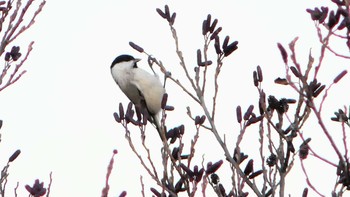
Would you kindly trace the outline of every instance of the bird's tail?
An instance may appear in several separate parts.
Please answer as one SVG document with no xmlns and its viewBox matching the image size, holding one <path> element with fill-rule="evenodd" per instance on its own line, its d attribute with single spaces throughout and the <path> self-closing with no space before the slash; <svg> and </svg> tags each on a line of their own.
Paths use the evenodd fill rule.
<svg viewBox="0 0 350 197">
<path fill-rule="evenodd" d="M 146 104 L 145 100 L 141 100 L 140 105 L 136 106 L 136 110 L 140 110 L 138 111 L 143 114 L 143 115 L 147 117 L 148 121 L 154 125 L 157 130 L 161 140 L 162 142 L 164 137 L 165 139 L 165 134 L 161 134 L 164 133 L 162 128 L 159 116 L 159 111 L 157 114 L 153 114 L 149 112 Z M 165 140 L 166 142 L 166 139 Z"/>
<path fill-rule="evenodd" d="M 162 142 L 164 137 L 165 139 L 165 134 L 163 128 L 162 128 L 159 116 L 159 114 L 154 115 L 152 116 L 152 120 L 151 122 L 153 123 L 157 130 L 161 140 Z"/>
</svg>

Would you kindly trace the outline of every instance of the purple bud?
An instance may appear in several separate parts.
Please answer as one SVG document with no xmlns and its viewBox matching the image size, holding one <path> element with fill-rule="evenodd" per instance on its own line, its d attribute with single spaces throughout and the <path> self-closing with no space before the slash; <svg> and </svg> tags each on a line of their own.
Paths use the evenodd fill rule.
<svg viewBox="0 0 350 197">
<path fill-rule="evenodd" d="M 205 19 L 202 24 L 202 35 L 206 35 L 209 30 L 207 27 L 207 22 Z"/>
<path fill-rule="evenodd" d="M 11 53 L 10 52 L 6 52 L 5 57 L 5 61 L 9 61 L 11 57 Z"/>
<path fill-rule="evenodd" d="M 299 72 L 296 68 L 297 67 L 291 66 L 290 68 L 293 74 L 298 78 L 302 77 L 301 76 L 301 74 Z"/>
<path fill-rule="evenodd" d="M 331 11 L 329 16 L 327 26 L 328 24 L 329 29 L 332 29 L 338 22 L 338 21 L 334 13 L 334 11 Z"/>
<path fill-rule="evenodd" d="M 168 94 L 166 93 L 165 92 L 162 98 L 161 104 L 161 108 L 164 109 L 166 105 L 168 97 Z"/>
<path fill-rule="evenodd" d="M 16 54 L 12 54 L 12 57 L 13 61 L 17 61 L 21 56 L 21 53 L 14 53 Z"/>
<path fill-rule="evenodd" d="M 199 166 L 195 165 L 193 171 L 196 176 L 198 173 L 198 167 Z"/>
<path fill-rule="evenodd" d="M 309 151 L 309 146 L 308 144 L 311 140 L 311 138 L 306 139 L 300 146 L 299 149 L 299 157 L 302 159 L 306 159 L 308 155 Z"/>
<path fill-rule="evenodd" d="M 242 117 L 241 106 L 237 106 L 236 110 L 236 114 L 238 123 L 241 123 L 242 119 Z"/>
<path fill-rule="evenodd" d="M 302 197 L 307 197 L 308 193 L 308 188 L 305 188 L 303 191 Z"/>
<path fill-rule="evenodd" d="M 247 121 L 246 126 L 248 126 L 252 124 L 256 123 L 260 121 L 264 118 L 264 116 L 261 116 L 257 117 L 252 117 Z"/>
<path fill-rule="evenodd" d="M 220 40 L 218 35 L 215 39 L 214 47 L 215 47 L 216 54 L 221 54 L 222 52 L 220 46 Z"/>
<path fill-rule="evenodd" d="M 201 125 L 205 122 L 206 118 L 206 116 L 202 115 L 200 119 L 199 125 L 200 124 Z"/>
<path fill-rule="evenodd" d="M 211 32 L 209 33 L 213 33 L 214 30 L 218 22 L 218 21 L 219 20 L 215 19 L 210 27 L 209 31 Z M 220 29 L 220 31 L 221 31 L 221 30 Z"/>
<path fill-rule="evenodd" d="M 209 60 L 205 62 L 202 62 L 198 65 L 202 67 L 208 66 L 212 64 L 212 62 L 213 61 Z"/>
<path fill-rule="evenodd" d="M 114 112 L 113 115 L 115 119 L 116 122 L 120 123 L 121 121 L 120 117 L 119 117 L 118 113 Z"/>
<path fill-rule="evenodd" d="M 225 57 L 229 56 L 231 53 L 238 49 L 238 41 L 235 41 L 223 49 L 224 51 Z"/>
<path fill-rule="evenodd" d="M 211 21 L 211 15 L 209 14 L 208 13 L 207 18 L 205 21 L 206 21 L 206 27 L 205 27 L 207 31 L 206 30 L 206 34 L 210 29 Z"/>
<path fill-rule="evenodd" d="M 254 86 L 258 87 L 259 83 L 257 73 L 256 71 L 253 71 L 253 76 Z"/>
<path fill-rule="evenodd" d="M 289 84 L 287 80 L 284 78 L 280 78 L 280 77 L 276 79 L 273 81 L 277 84 L 284 85 L 288 85 Z"/>
<path fill-rule="evenodd" d="M 283 46 L 279 43 L 277 45 L 279 49 L 283 60 L 286 65 L 288 62 L 288 56 L 286 51 Z"/>
<path fill-rule="evenodd" d="M 165 19 L 167 18 L 166 14 L 164 13 L 163 12 L 161 9 L 157 8 L 156 10 L 161 17 Z"/>
<path fill-rule="evenodd" d="M 245 113 L 243 118 L 245 119 L 243 120 L 248 120 L 251 115 L 254 108 L 254 106 L 252 105 L 250 105 L 247 110 L 246 113 Z"/>
<path fill-rule="evenodd" d="M 220 32 L 221 32 L 222 28 L 223 27 L 220 27 L 214 31 L 210 37 L 210 41 L 211 40 L 215 39 L 216 35 L 217 37 Z"/>
<path fill-rule="evenodd" d="M 181 191 L 183 183 L 184 183 L 183 179 L 180 179 L 175 185 L 175 191 L 177 194 L 180 190 Z"/>
<path fill-rule="evenodd" d="M 201 182 L 200 181 L 202 178 L 204 172 L 204 168 L 201 168 L 197 174 L 196 177 L 195 181 L 197 182 Z"/>
<path fill-rule="evenodd" d="M 127 196 L 127 192 L 125 191 L 124 191 L 118 196 L 121 197 L 126 197 Z"/>
<path fill-rule="evenodd" d="M 181 125 L 177 128 L 179 128 L 179 132 L 182 136 L 184 134 L 185 126 L 183 125 Z"/>
<path fill-rule="evenodd" d="M 195 125 L 199 125 L 200 121 L 200 116 L 196 116 L 194 120 L 195 124 Z"/>
<path fill-rule="evenodd" d="M 248 175 L 253 172 L 253 159 L 249 160 L 249 161 L 246 166 L 244 172 L 245 175 Z"/>
<path fill-rule="evenodd" d="M 209 166 L 206 171 L 206 174 L 211 174 L 217 171 L 223 163 L 223 160 L 219 160 L 219 161 Z"/>
<path fill-rule="evenodd" d="M 169 111 L 173 111 L 175 109 L 173 108 L 175 107 L 171 106 L 166 105 L 164 108 L 164 110 Z"/>
<path fill-rule="evenodd" d="M 18 46 L 13 46 L 10 53 L 13 54 L 18 53 L 20 51 L 20 47 Z"/>
<path fill-rule="evenodd" d="M 197 52 L 197 64 L 200 66 L 202 62 L 202 58 L 200 49 L 198 49 Z"/>
<path fill-rule="evenodd" d="M 151 192 L 157 197 L 161 197 L 161 193 L 160 193 L 154 188 L 150 188 Z"/>
<path fill-rule="evenodd" d="M 226 36 L 223 43 L 223 46 L 222 46 L 224 50 L 227 46 L 230 38 L 229 36 Z"/>
<path fill-rule="evenodd" d="M 171 17 L 169 23 L 171 26 L 174 24 L 176 16 L 176 13 L 174 12 Z"/>
<path fill-rule="evenodd" d="M 18 149 L 18 150 L 15 151 L 10 157 L 8 161 L 8 162 L 12 162 L 18 157 L 21 152 L 22 151 Z"/>
<path fill-rule="evenodd" d="M 329 11 L 328 7 L 323 7 L 322 5 L 321 9 L 322 11 L 320 15 L 319 16 L 319 20 L 318 18 L 319 23 L 323 23 L 327 17 L 328 13 L 328 9 Z"/>
<path fill-rule="evenodd" d="M 296 100 L 294 99 L 286 99 L 285 101 L 290 104 L 292 104 L 296 103 Z"/>
<path fill-rule="evenodd" d="M 316 97 L 324 90 L 325 86 L 326 85 L 322 85 L 321 87 L 316 89 L 316 91 L 314 91 L 313 96 L 314 97 Z"/>
<path fill-rule="evenodd" d="M 287 141 L 287 150 L 292 152 L 293 154 L 295 151 L 295 149 L 293 143 L 291 141 Z"/>
<path fill-rule="evenodd" d="M 129 44 L 132 48 L 141 53 L 145 52 L 143 51 L 145 50 L 141 47 L 132 42 L 129 42 Z"/>
<path fill-rule="evenodd" d="M 126 114 L 129 114 L 133 112 L 130 112 L 134 110 L 132 110 L 133 104 L 132 102 L 129 102 L 127 107 Z"/>
<path fill-rule="evenodd" d="M 258 176 L 263 173 L 263 170 L 259 170 L 257 171 L 252 173 L 249 177 L 249 179 L 252 179 Z"/>
<path fill-rule="evenodd" d="M 122 103 L 119 103 L 119 115 L 121 120 L 124 120 L 125 115 L 124 117 L 124 111 Z"/>
<path fill-rule="evenodd" d="M 333 81 L 333 83 L 336 83 L 340 81 L 340 79 L 341 79 L 347 74 L 347 70 L 345 70 L 341 72 Z"/>
<path fill-rule="evenodd" d="M 180 166 L 188 175 L 189 177 L 193 177 L 194 175 L 193 171 L 192 171 L 186 166 L 182 163 L 181 162 Z"/>
<path fill-rule="evenodd" d="M 170 20 L 170 13 L 169 6 L 167 5 L 165 5 L 165 14 L 168 21 Z"/>
<path fill-rule="evenodd" d="M 261 67 L 258 65 L 257 68 L 258 81 L 261 82 L 263 81 L 263 76 Z"/>
</svg>

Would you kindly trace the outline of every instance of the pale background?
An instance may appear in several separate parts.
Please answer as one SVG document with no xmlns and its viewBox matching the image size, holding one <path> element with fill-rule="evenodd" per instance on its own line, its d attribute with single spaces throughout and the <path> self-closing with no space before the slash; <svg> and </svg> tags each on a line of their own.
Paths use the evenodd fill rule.
<svg viewBox="0 0 350 197">
<path fill-rule="evenodd" d="M 280 87 L 272 84 L 275 78 L 284 76 L 284 65 L 276 45 L 278 41 L 288 48 L 288 43 L 298 35 L 300 39 L 297 46 L 302 65 L 306 64 L 310 47 L 316 59 L 319 51 L 315 28 L 306 9 L 322 5 L 329 5 L 328 1 L 295 0 L 291 1 L 216 1 L 119 1 L 115 0 L 87 1 L 59 0 L 61 1 L 48 1 L 33 27 L 13 44 L 21 46 L 21 50 L 26 50 L 26 46 L 31 40 L 35 41 L 34 49 L 24 67 L 28 71 L 17 83 L 0 94 L 0 117 L 4 122 L 1 132 L 2 138 L 0 149 L 1 158 L 0 165 L 4 166 L 9 156 L 17 149 L 21 149 L 22 153 L 9 169 L 10 175 L 7 187 L 8 196 L 13 196 L 12 189 L 18 180 L 20 183 L 19 196 L 24 196 L 24 185 L 33 183 L 37 177 L 47 185 L 49 173 L 53 172 L 52 196 L 100 196 L 104 184 L 107 166 L 114 148 L 118 150 L 111 179 L 110 196 L 118 196 L 124 189 L 132 196 L 140 196 L 140 175 L 145 173 L 139 170 L 140 165 L 128 147 L 124 138 L 123 128 L 115 122 L 112 115 L 117 109 L 119 101 L 127 105 L 128 101 L 112 79 L 109 68 L 112 61 L 118 54 L 127 53 L 145 60 L 146 56 L 138 53 L 129 47 L 128 42 L 133 41 L 164 62 L 177 78 L 181 78 L 176 71 L 178 64 L 174 51 L 174 44 L 167 23 L 156 13 L 155 8 L 164 9 L 165 4 L 169 5 L 171 12 L 178 12 L 175 23 L 183 52 L 190 68 L 196 65 L 196 50 L 202 47 L 201 25 L 208 13 L 219 20 L 219 25 L 223 27 L 220 38 L 230 34 L 231 40 L 239 40 L 239 49 L 226 59 L 221 78 L 221 95 L 218 109 L 221 113 L 217 118 L 220 130 L 230 133 L 232 145 L 238 130 L 235 114 L 236 105 L 242 105 L 243 111 L 251 104 L 257 105 L 257 93 L 252 81 L 252 73 L 258 64 L 262 66 L 264 77 L 263 86 L 268 95 L 272 94 L 278 97 L 296 97 L 285 87 Z M 324 113 L 329 126 L 339 133 L 339 125 L 328 121 L 334 111 L 348 104 L 350 99 L 348 91 L 349 77 L 347 77 L 332 89 Z M 169 126 L 189 122 L 184 110 L 188 104 L 173 86 L 168 83 L 169 103 L 177 109 L 169 115 Z M 201 154 L 205 153 L 206 162 L 210 161 L 214 162 L 224 158 L 210 133 L 204 130 L 198 146 L 198 166 L 201 161 Z M 328 84 L 343 70 L 348 68 L 348 62 L 337 59 L 330 59 L 325 62 L 320 74 L 323 83 Z M 314 182 L 327 197 L 334 181 L 334 169 L 320 166 L 324 178 L 329 172 L 332 180 L 318 180 L 320 171 L 315 171 Z M 298 197 L 306 186 L 303 176 L 289 180 L 288 193 Z M 153 129 L 149 127 L 147 140 L 154 146 L 155 154 L 159 153 L 160 144 Z M 244 142 L 247 146 L 243 152 L 256 152 L 256 148 L 248 149 L 253 144 L 258 143 L 257 130 L 251 129 L 253 138 Z M 327 145 L 318 147 L 323 156 L 335 158 L 334 152 L 321 149 Z M 146 196 L 150 196 L 149 187 L 155 184 L 145 178 Z M 194 128 L 190 123 L 186 132 L 189 137 Z M 340 52 L 348 53 L 344 45 L 339 45 Z M 297 159 L 295 166 L 297 171 L 300 165 Z M 139 63 L 147 69 L 145 61 Z M 313 142 L 324 143 L 313 138 Z M 224 184 L 229 188 L 229 181 Z"/>
</svg>

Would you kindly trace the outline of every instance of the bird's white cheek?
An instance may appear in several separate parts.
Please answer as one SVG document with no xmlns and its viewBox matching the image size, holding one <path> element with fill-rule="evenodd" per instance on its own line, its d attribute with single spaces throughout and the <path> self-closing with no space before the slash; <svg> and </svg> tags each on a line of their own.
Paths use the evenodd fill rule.
<svg viewBox="0 0 350 197">
<path fill-rule="evenodd" d="M 127 87 L 130 82 L 130 72 L 125 71 L 125 70 L 115 68 L 111 70 L 112 77 L 114 78 L 115 82 L 119 85 L 122 90 L 123 90 Z"/>
</svg>

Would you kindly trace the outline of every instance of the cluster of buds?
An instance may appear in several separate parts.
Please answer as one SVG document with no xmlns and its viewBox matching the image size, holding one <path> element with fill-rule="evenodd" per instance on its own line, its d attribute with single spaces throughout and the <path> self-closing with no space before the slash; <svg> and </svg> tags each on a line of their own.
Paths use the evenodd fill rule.
<svg viewBox="0 0 350 197">
<path fill-rule="evenodd" d="M 271 154 L 266 160 L 267 165 L 270 167 L 272 167 L 276 165 L 277 163 L 277 158 L 276 154 L 272 153 Z"/>
<path fill-rule="evenodd" d="M 308 155 L 309 151 L 309 146 L 308 144 L 311 140 L 311 138 L 306 139 L 300 146 L 299 151 L 299 157 L 302 159 L 306 159 Z"/>
<path fill-rule="evenodd" d="M 20 155 L 21 151 L 20 149 L 19 149 L 15 151 L 9 158 L 8 162 L 12 162 Z"/>
<path fill-rule="evenodd" d="M 289 104 L 293 104 L 297 102 L 296 101 L 295 99 L 289 99 L 283 98 L 279 100 L 277 99 L 272 95 L 270 95 L 268 99 L 268 103 L 269 105 L 267 109 L 272 112 L 275 110 L 280 114 L 282 114 L 288 111 L 289 107 Z"/>
<path fill-rule="evenodd" d="M 168 21 L 170 26 L 172 26 L 174 24 L 176 16 L 176 13 L 175 12 L 171 14 L 169 9 L 168 5 L 165 5 L 165 8 L 164 13 L 161 9 L 157 8 L 156 10 L 157 12 L 160 16 Z"/>
<path fill-rule="evenodd" d="M 177 160 L 186 159 L 190 156 L 188 155 L 180 155 L 181 150 L 182 149 L 178 147 L 174 147 L 171 154 L 174 159 Z"/>
<path fill-rule="evenodd" d="M 233 156 L 233 159 L 236 163 L 241 164 L 244 160 L 248 158 L 248 155 L 245 155 L 243 152 L 239 151 L 239 148 L 235 148 Z"/>
<path fill-rule="evenodd" d="M 122 103 L 119 103 L 119 114 L 116 112 L 113 114 L 116 121 L 117 122 L 119 123 L 124 122 L 127 124 L 131 122 L 133 124 L 137 126 L 147 125 L 147 119 L 148 121 L 149 115 L 147 109 L 140 109 L 140 107 L 136 106 L 135 107 L 135 111 L 132 109 L 134 103 L 130 102 L 129 103 L 125 112 L 123 107 Z M 137 119 L 134 119 L 135 112 L 136 111 Z"/>
<path fill-rule="evenodd" d="M 5 57 L 5 61 L 9 61 L 11 60 L 16 61 L 21 57 L 20 48 L 19 46 L 13 46 L 10 52 L 6 52 Z"/>
<path fill-rule="evenodd" d="M 195 184 L 199 183 L 202 179 L 204 174 L 207 176 L 211 175 L 213 176 L 215 172 L 216 172 L 224 162 L 221 160 L 213 164 L 212 162 L 207 162 L 207 167 L 206 171 L 204 168 L 199 168 L 196 164 L 191 170 L 189 167 L 182 163 L 179 164 L 179 167 L 184 171 L 185 175 L 185 176 L 179 179 L 175 185 L 175 186 L 170 185 L 166 184 L 167 190 L 168 190 L 177 194 L 180 192 L 186 191 L 187 188 L 184 185 L 184 184 L 187 178 L 190 182 L 194 182 Z M 166 196 L 164 192 L 162 193 L 161 193 L 154 188 L 150 188 L 151 192 L 157 197 L 161 197 Z"/>
<path fill-rule="evenodd" d="M 350 31 L 350 18 L 348 5 L 347 1 L 343 0 L 332 0 L 332 2 L 336 4 L 338 8 L 336 11 L 332 10 L 331 12 L 328 7 L 323 7 L 319 8 L 315 7 L 314 9 L 309 9 L 305 10 L 310 14 L 312 20 L 316 21 L 319 24 L 323 24 L 329 31 L 333 31 L 347 29 L 346 36 L 345 36 L 341 38 L 347 39 L 346 45 L 347 43 L 348 48 L 350 48 L 350 38 L 348 35 Z M 328 16 L 328 21 L 327 19 Z"/>
<path fill-rule="evenodd" d="M 350 23 L 349 12 L 341 6 L 340 5 L 335 13 L 333 10 L 329 12 L 329 11 L 328 7 L 325 7 L 310 9 L 305 10 L 311 15 L 311 19 L 321 24 L 325 23 L 327 26 L 329 30 L 333 29 L 338 23 L 337 30 L 341 30 L 345 28 L 349 31 L 350 29 Z M 329 21 L 325 22 L 327 18 L 328 15 L 328 20 Z M 344 3 L 343 6 L 345 5 Z"/>
<path fill-rule="evenodd" d="M 196 116 L 194 120 L 195 124 L 195 125 L 199 126 L 203 124 L 205 122 L 206 118 L 207 117 L 203 115 L 201 116 Z"/>
<path fill-rule="evenodd" d="M 216 20 L 215 18 L 213 22 L 211 22 L 211 16 L 209 13 L 207 16 L 207 19 L 204 20 L 202 24 L 202 33 L 204 36 L 208 36 L 210 40 L 215 40 L 214 46 L 215 48 L 216 53 L 219 55 L 223 55 L 226 57 L 230 55 L 233 52 L 238 49 L 238 41 L 235 41 L 229 44 L 229 41 L 230 37 L 228 36 L 226 36 L 222 45 L 222 47 L 220 47 L 220 41 L 219 34 L 222 30 L 222 27 L 215 28 L 218 22 L 217 18 Z"/>
<path fill-rule="evenodd" d="M 346 162 L 344 161 L 340 161 L 337 167 L 337 172 L 336 172 L 339 177 L 338 183 L 342 184 L 347 190 L 350 190 L 350 164 L 348 160 Z"/>
<path fill-rule="evenodd" d="M 140 105 L 142 106 L 135 106 L 135 110 L 133 110 L 133 103 L 131 102 L 130 101 L 127 107 L 127 110 L 125 111 L 123 106 L 121 102 L 119 105 L 119 113 L 116 112 L 113 114 L 115 119 L 117 123 L 125 122 L 126 124 L 131 123 L 137 126 L 147 125 L 147 120 L 151 119 L 150 118 L 150 115 L 145 107 L 141 107 L 146 105 L 145 103 Z M 161 107 L 163 110 L 170 111 L 174 110 L 174 106 L 169 106 L 165 103 L 167 103 L 168 94 L 166 93 L 165 93 L 162 98 Z M 136 113 L 136 118 L 138 119 L 134 119 L 135 111 Z"/>
<path fill-rule="evenodd" d="M 259 83 L 261 83 L 263 80 L 263 76 L 261 67 L 260 67 L 258 64 L 257 69 L 256 71 L 253 71 L 253 76 L 254 86 L 258 87 Z"/>
<path fill-rule="evenodd" d="M 201 50 L 199 48 L 197 51 L 197 65 L 203 67 L 208 66 L 212 64 L 212 61 L 211 60 L 203 61 L 202 58 Z"/>
<path fill-rule="evenodd" d="M 40 180 L 36 179 L 32 187 L 28 185 L 25 186 L 26 190 L 34 197 L 40 197 L 45 195 L 46 193 L 46 188 L 44 188 L 44 183 L 39 181 Z"/>
<path fill-rule="evenodd" d="M 341 109 L 339 109 L 338 112 L 336 112 L 334 113 L 336 117 L 332 117 L 331 120 L 339 122 L 343 122 L 347 123 L 349 121 L 350 113 L 349 111 L 349 115 L 346 115 L 344 111 Z"/>
<path fill-rule="evenodd" d="M 321 85 L 321 83 L 316 80 L 318 79 L 315 79 L 308 84 L 308 88 L 306 93 L 309 100 L 310 98 L 310 101 L 313 97 L 315 98 L 325 89 L 325 85 Z"/>
<path fill-rule="evenodd" d="M 261 121 L 264 117 L 265 116 L 256 116 L 254 112 L 253 114 L 254 105 L 250 105 L 245 113 L 242 118 L 242 114 L 241 107 L 239 106 L 237 106 L 236 110 L 236 114 L 238 123 L 241 123 L 243 119 L 244 121 L 245 119 L 245 126 L 249 126 L 250 125 Z"/>
<path fill-rule="evenodd" d="M 171 144 L 175 143 L 176 139 L 181 138 L 184 133 L 185 128 L 184 125 L 181 125 L 179 126 L 169 130 L 168 131 L 166 134 L 166 139 L 169 140 L 170 138 L 170 142 Z"/>
</svg>

